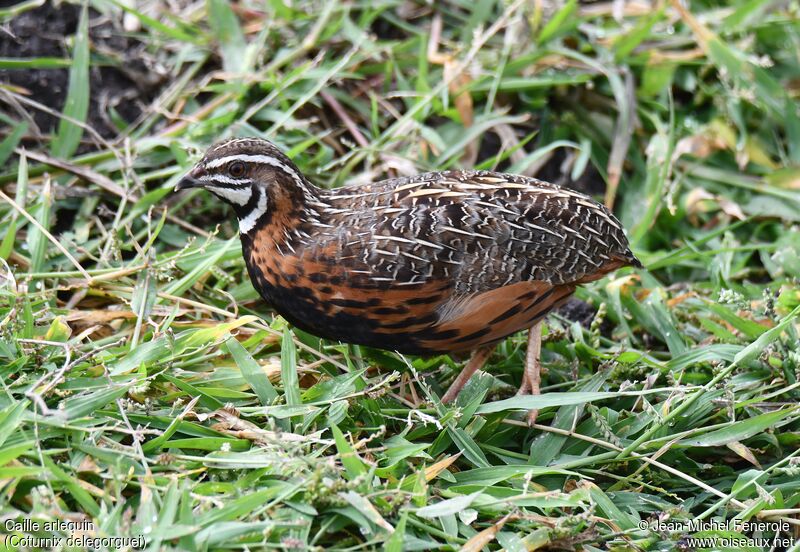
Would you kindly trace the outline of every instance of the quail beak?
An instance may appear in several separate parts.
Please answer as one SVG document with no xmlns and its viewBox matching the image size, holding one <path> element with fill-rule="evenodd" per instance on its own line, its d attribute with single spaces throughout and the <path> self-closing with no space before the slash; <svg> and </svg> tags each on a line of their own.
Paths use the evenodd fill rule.
<svg viewBox="0 0 800 552">
<path fill-rule="evenodd" d="M 195 168 L 181 178 L 181 180 L 175 185 L 174 191 L 178 191 L 195 188 L 200 188 L 204 186 L 204 183 L 197 178 L 199 176 L 197 168 Z"/>
</svg>

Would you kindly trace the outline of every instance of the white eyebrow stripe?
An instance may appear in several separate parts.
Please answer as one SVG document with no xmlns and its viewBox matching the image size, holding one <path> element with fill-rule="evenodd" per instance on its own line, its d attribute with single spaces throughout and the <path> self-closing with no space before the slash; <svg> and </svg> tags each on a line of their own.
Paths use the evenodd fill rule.
<svg viewBox="0 0 800 552">
<path fill-rule="evenodd" d="M 306 197 L 309 198 L 309 193 L 305 183 L 304 177 L 294 169 L 272 156 L 260 154 L 236 154 L 209 161 L 203 167 L 209 169 L 217 168 L 230 162 L 237 161 L 257 163 L 264 164 L 275 167 L 281 170 L 292 178 Z"/>
<path fill-rule="evenodd" d="M 205 169 L 214 169 L 235 161 L 265 164 L 279 168 L 296 178 L 300 178 L 298 174 L 286 164 L 271 156 L 260 154 L 238 154 L 219 158 L 210 161 L 205 164 Z"/>
</svg>

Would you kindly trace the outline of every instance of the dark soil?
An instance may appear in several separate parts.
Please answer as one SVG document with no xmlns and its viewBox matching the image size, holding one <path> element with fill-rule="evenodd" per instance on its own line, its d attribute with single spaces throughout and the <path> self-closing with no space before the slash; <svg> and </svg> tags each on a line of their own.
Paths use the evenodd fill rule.
<svg viewBox="0 0 800 552">
<path fill-rule="evenodd" d="M 132 38 L 126 37 L 119 21 L 113 21 L 90 9 L 89 29 L 91 54 L 95 60 L 100 59 L 103 63 L 92 62 L 90 72 L 90 103 L 87 123 L 106 138 L 112 138 L 119 134 L 109 115 L 112 109 L 128 123 L 133 122 L 142 112 L 145 106 L 155 95 L 161 77 L 148 70 L 144 44 Z M 64 2 L 56 6 L 49 2 L 34 10 L 24 12 L 0 27 L 0 57 L 19 58 L 53 57 L 58 58 L 71 58 L 72 54 L 67 45 L 77 30 L 81 7 Z M 57 111 L 63 110 L 69 83 L 69 69 L 25 69 L 21 70 L 0 70 L 0 82 L 16 86 L 29 98 Z M 22 105 L 30 115 L 41 133 L 53 132 L 58 123 L 58 117 L 48 112 Z M 19 109 L 3 102 L 2 107 L 13 119 L 22 119 Z M 7 6 L 17 2 L 0 1 L 0 5 Z"/>
<path fill-rule="evenodd" d="M 588 163 L 582 174 L 577 179 L 572 180 L 568 171 L 565 171 L 563 165 L 567 155 L 564 148 L 558 148 L 553 153 L 552 157 L 548 160 L 537 174 L 537 178 L 567 187 L 588 195 L 598 197 L 602 196 L 605 192 L 606 184 L 602 176 L 597 169 L 592 163 Z"/>
<path fill-rule="evenodd" d="M 570 297 L 563 305 L 556 309 L 556 312 L 565 318 L 573 322 L 579 322 L 584 328 L 589 328 L 593 320 L 597 310 L 593 305 L 574 297 Z"/>
</svg>

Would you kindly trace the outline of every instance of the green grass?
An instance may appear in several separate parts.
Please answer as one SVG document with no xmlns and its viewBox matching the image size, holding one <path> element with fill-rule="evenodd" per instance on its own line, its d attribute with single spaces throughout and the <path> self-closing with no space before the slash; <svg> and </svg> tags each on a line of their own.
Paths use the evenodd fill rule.
<svg viewBox="0 0 800 552">
<path fill-rule="evenodd" d="M 87 5 L 121 22 L 123 10 L 139 24 L 130 34 L 148 44 L 146 55 L 174 74 L 136 123 L 120 127 L 120 139 L 103 139 L 86 123 L 91 65 L 123 63 L 94 49 L 86 18 L 71 44 L 71 58 L 0 60 L 0 68 L 69 67 L 71 79 L 61 121 L 44 140 L 31 140 L 27 121 L 11 109 L 0 143 L 0 238 L 0 512 L 5 520 L 90 519 L 98 536 L 145 535 L 150 550 L 296 549 L 483 550 L 583 549 L 672 550 L 690 531 L 656 529 L 652 520 L 780 520 L 798 534 L 800 507 L 800 325 L 800 111 L 800 13 L 796 2 L 692 2 L 688 12 L 675 1 L 641 13 L 631 1 L 617 19 L 612 4 L 567 2 L 558 10 L 523 2 L 366 2 L 251 2 L 236 9 L 218 0 L 179 13 L 157 12 L 111 0 L 92 0 Z M 212 141 L 249 134 L 278 142 L 316 183 L 325 186 L 431 169 L 473 165 L 535 175 L 558 152 L 560 173 L 606 182 L 604 199 L 615 207 L 646 270 L 625 269 L 577 292 L 599 310 L 589 329 L 557 315 L 547 319 L 542 397 L 512 397 L 522 375 L 525 335 L 508 338 L 452 407 L 438 400 L 462 364 L 454 358 L 421 359 L 327 342 L 293 329 L 259 300 L 246 275 L 232 213 L 203 192 L 172 194 L 177 179 Z M 523 423 L 526 408 L 542 408 L 535 430 Z M 42 2 L 0 11 L 5 22 Z M 429 44 L 433 19 L 442 25 L 438 50 Z M 18 89 L 6 90 L 30 109 Z"/>
</svg>

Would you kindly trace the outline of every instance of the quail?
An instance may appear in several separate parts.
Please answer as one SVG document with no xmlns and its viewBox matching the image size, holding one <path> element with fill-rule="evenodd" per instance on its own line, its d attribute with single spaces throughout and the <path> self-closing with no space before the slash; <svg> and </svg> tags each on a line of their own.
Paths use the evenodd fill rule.
<svg viewBox="0 0 800 552">
<path fill-rule="evenodd" d="M 277 146 L 260 138 L 230 139 L 211 147 L 200 161 L 177 183 L 176 190 L 203 188 L 230 205 L 236 213 L 246 266 L 254 287 L 275 310 L 294 326 L 323 338 L 415 355 L 428 355 L 475 351 L 441 400 L 453 401 L 472 375 L 484 365 L 498 342 L 519 330 L 530 329 L 520 394 L 539 394 L 540 377 L 541 322 L 548 313 L 568 299 L 578 285 L 593 281 L 623 266 L 642 267 L 630 249 L 622 225 L 607 208 L 581 193 L 529 177 L 482 170 L 450 170 L 331 189 L 317 188 Z M 533 424 L 537 411 L 530 411 L 528 421 Z"/>
</svg>

